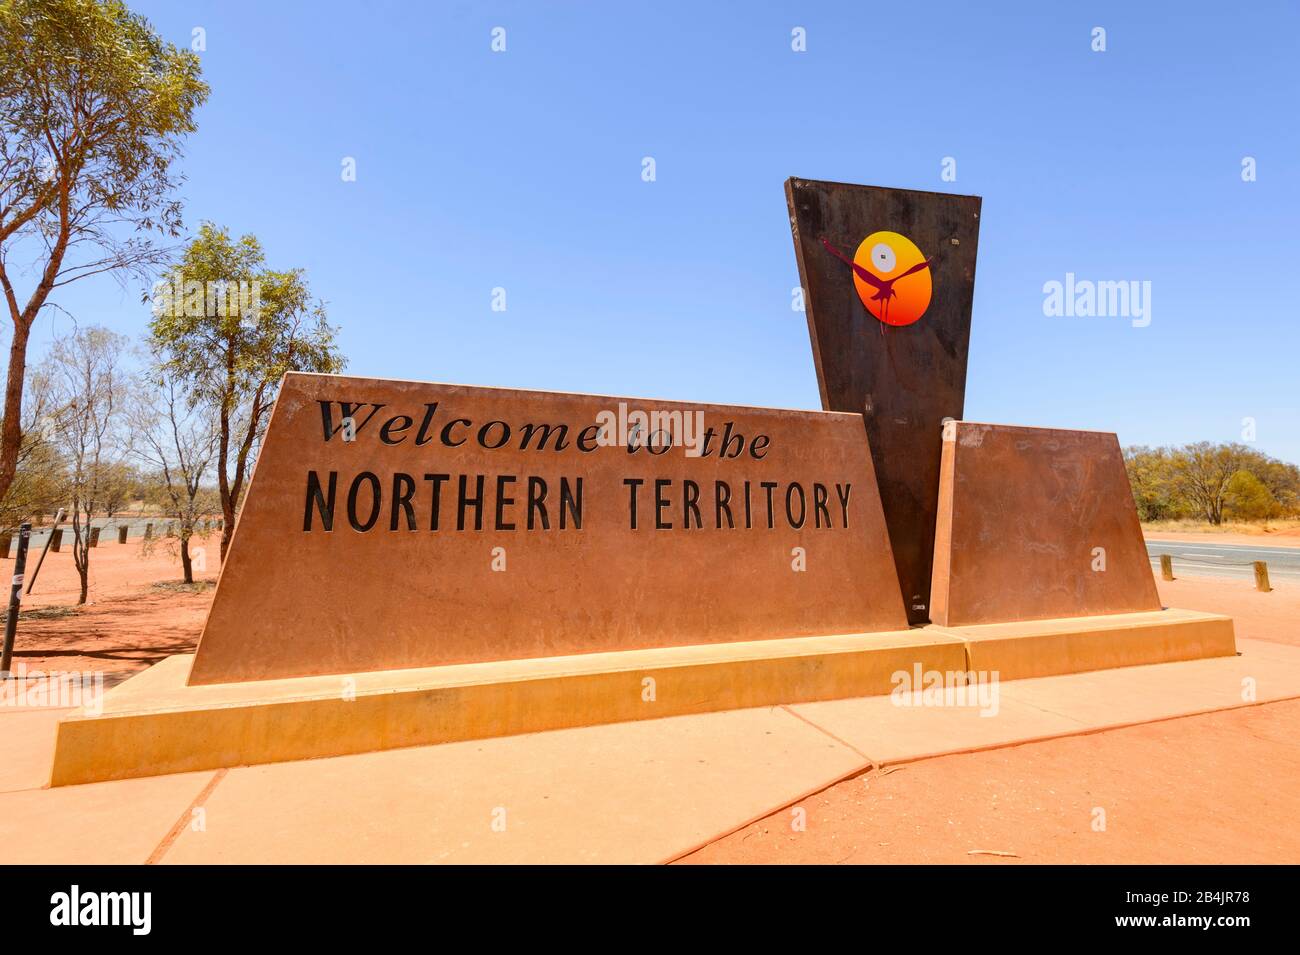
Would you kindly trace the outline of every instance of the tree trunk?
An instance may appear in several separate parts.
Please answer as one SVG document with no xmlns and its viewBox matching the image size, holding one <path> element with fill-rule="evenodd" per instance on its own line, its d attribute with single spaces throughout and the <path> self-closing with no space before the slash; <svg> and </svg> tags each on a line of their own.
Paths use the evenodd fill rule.
<svg viewBox="0 0 1300 955">
<path fill-rule="evenodd" d="M 83 539 L 74 524 L 74 563 L 79 574 L 80 590 L 78 605 L 84 605 L 88 598 L 88 579 L 89 567 L 88 540 Z"/>
<path fill-rule="evenodd" d="M 226 353 L 227 374 L 226 391 L 222 398 L 219 417 L 218 462 L 217 468 L 219 495 L 224 520 L 220 542 L 220 558 L 224 564 L 230 536 L 230 529 L 233 522 L 234 500 L 230 485 L 228 468 L 231 431 L 230 406 L 235 389 L 234 362 L 235 344 L 233 340 L 227 342 Z"/>
<path fill-rule="evenodd" d="M 188 536 L 182 538 L 180 552 L 183 571 L 184 583 L 189 584 L 194 584 L 192 562 L 189 547 L 189 541 Z"/>
<path fill-rule="evenodd" d="M 220 556 L 223 567 L 234 524 L 234 506 L 233 501 L 223 499 L 222 504 L 223 517 L 220 542 Z"/>
<path fill-rule="evenodd" d="M 4 499 L 16 473 L 17 461 L 22 442 L 21 421 L 22 402 L 25 377 L 27 347 L 30 331 L 30 324 L 18 319 L 14 323 L 10 352 L 3 416 L 3 428 L 0 434 L 0 502 Z"/>
</svg>

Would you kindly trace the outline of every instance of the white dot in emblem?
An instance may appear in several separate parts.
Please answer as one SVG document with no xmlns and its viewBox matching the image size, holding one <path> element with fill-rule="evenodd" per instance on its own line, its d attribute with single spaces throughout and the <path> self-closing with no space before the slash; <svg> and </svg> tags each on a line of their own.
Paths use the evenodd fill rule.
<svg viewBox="0 0 1300 955">
<path fill-rule="evenodd" d="M 872 264 L 880 273 L 890 273 L 896 268 L 896 256 L 894 250 L 885 243 L 878 243 L 872 248 L 870 256 Z"/>
</svg>

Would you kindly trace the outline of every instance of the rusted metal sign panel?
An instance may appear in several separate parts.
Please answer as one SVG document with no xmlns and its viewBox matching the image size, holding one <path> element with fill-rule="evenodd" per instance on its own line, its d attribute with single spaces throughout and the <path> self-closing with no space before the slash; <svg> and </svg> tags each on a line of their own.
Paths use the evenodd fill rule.
<svg viewBox="0 0 1300 955">
<path fill-rule="evenodd" d="M 864 414 L 901 588 L 911 622 L 928 620 L 943 419 L 962 417 L 981 201 L 974 197 L 795 179 L 786 181 L 786 193 L 823 409 Z"/>
<path fill-rule="evenodd" d="M 207 684 L 585 653 L 907 628 L 865 435 L 856 415 L 747 408 L 293 373 L 285 378 L 197 653 L 189 682 Z"/>
<path fill-rule="evenodd" d="M 943 445 L 941 493 L 933 582 L 933 622 L 951 626 L 1160 610 L 1161 606 L 1117 437 L 1113 433 L 1062 430 L 954 422 Z"/>
</svg>

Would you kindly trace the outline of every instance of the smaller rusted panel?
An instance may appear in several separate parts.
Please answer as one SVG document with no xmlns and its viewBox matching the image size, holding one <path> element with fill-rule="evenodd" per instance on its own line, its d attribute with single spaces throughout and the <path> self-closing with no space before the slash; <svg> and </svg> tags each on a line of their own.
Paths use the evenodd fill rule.
<svg viewBox="0 0 1300 955">
<path fill-rule="evenodd" d="M 1117 437 L 1112 433 L 1047 429 L 959 422 L 946 435 L 940 505 L 932 587 L 936 594 L 933 605 L 935 623 L 950 626 L 1157 610 L 1161 607 Z"/>
</svg>

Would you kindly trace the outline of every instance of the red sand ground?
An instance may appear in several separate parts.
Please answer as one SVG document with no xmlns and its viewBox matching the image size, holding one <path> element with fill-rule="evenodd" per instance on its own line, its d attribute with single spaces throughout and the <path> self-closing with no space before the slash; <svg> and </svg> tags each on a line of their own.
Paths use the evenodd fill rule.
<svg viewBox="0 0 1300 955">
<path fill-rule="evenodd" d="M 1215 533 L 1204 533 L 1177 531 L 1163 532 L 1147 528 L 1144 532 L 1146 540 L 1174 541 L 1195 543 L 1254 546 L 1264 548 L 1300 548 L 1300 532 L 1290 530 L 1269 534 L 1262 533 L 1250 534 L 1229 532 Z"/>
<path fill-rule="evenodd" d="M 1300 701 L 1289 701 L 1064 739 L 920 761 L 844 782 L 802 802 L 807 830 L 792 831 L 790 809 L 781 810 L 686 857 L 688 863 L 1091 862 L 1300 862 L 1300 785 Z M 14 661 L 30 667 L 105 670 L 120 679 L 174 653 L 194 650 L 212 595 L 156 588 L 155 582 L 180 580 L 179 557 L 159 546 L 147 557 L 135 541 L 125 545 L 103 543 L 92 555 L 91 603 L 68 617 L 20 620 Z M 1191 577 L 1159 584 L 1166 604 L 1232 614 L 1240 636 L 1300 645 L 1300 585 L 1284 580 L 1270 595 L 1255 592 L 1251 581 Z M 76 603 L 77 581 L 70 553 L 50 554 L 25 609 L 43 611 Z M 205 541 L 207 566 L 197 577 L 216 580 L 218 540 L 214 534 Z M 1094 808 L 1105 810 L 1106 831 L 1093 831 Z M 968 855 L 973 850 L 1011 852 L 1015 857 Z"/>
<path fill-rule="evenodd" d="M 1201 529 L 1182 527 L 1175 523 L 1166 525 L 1143 525 L 1144 536 L 1149 540 L 1178 540 L 1192 542 L 1249 545 L 1260 547 L 1300 547 L 1300 523 L 1290 520 L 1283 522 L 1275 522 L 1268 525 L 1224 525 L 1215 530 L 1203 524 Z"/>
<path fill-rule="evenodd" d="M 687 863 L 1147 863 L 1294 863 L 1300 860 L 1300 786 L 1300 748 L 1294 744 L 1300 725 L 1300 701 L 1289 701 L 989 751 L 924 760 L 846 781 L 803 801 L 807 830 L 792 831 L 793 812 L 785 808 L 682 859 Z M 1093 831 L 1094 809 L 1104 810 L 1105 831 Z M 1014 857 L 969 854 L 978 850 L 1014 853 Z"/>
<path fill-rule="evenodd" d="M 1179 578 L 1171 582 L 1159 579 L 1157 574 L 1157 583 L 1162 602 L 1167 606 L 1227 614 L 1233 617 L 1235 633 L 1239 638 L 1265 640 L 1292 645 L 1300 645 L 1300 581 L 1288 579 L 1274 582 L 1272 592 L 1262 593 L 1255 590 L 1253 580 L 1200 577 Z"/>
<path fill-rule="evenodd" d="M 78 609 L 79 581 L 70 550 L 47 554 L 31 595 L 24 594 L 12 665 L 24 664 L 30 669 L 86 670 L 111 672 L 110 685 L 175 653 L 193 652 L 201 632 L 219 567 L 219 535 L 214 533 L 195 542 L 194 547 L 203 547 L 205 568 L 194 573 L 200 592 L 154 586 L 159 583 L 181 585 L 182 577 L 179 555 L 173 543 L 157 542 L 147 556 L 139 540 L 122 545 L 106 542 L 91 551 L 89 603 Z M 27 577 L 29 581 L 40 554 L 39 549 L 28 556 Z M 46 618 L 42 615 L 63 610 L 68 615 Z M 12 573 L 13 559 L 3 564 Z"/>
<path fill-rule="evenodd" d="M 1288 701 L 1082 736 L 915 762 L 846 781 L 802 802 L 807 830 L 792 831 L 792 810 L 783 809 L 684 858 L 683 863 L 1091 863 L 1300 863 L 1300 746 L 1300 701 Z M 1252 580 L 1189 577 L 1157 582 L 1165 605 L 1230 614 L 1239 637 L 1300 645 L 1300 584 L 1289 580 L 1276 583 L 1271 593 L 1257 593 Z M 1105 810 L 1106 831 L 1092 831 L 1095 807 Z M 967 854 L 974 850 L 1010 851 L 1015 857 Z"/>
</svg>

